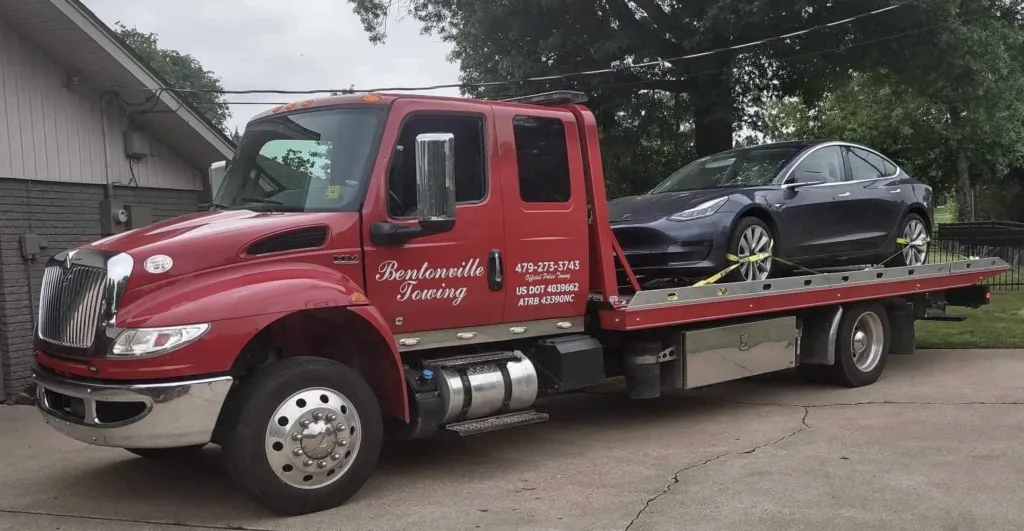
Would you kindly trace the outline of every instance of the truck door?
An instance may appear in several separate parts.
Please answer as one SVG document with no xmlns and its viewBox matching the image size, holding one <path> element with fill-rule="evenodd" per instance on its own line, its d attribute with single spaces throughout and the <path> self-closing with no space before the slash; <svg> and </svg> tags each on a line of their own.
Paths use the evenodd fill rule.
<svg viewBox="0 0 1024 531">
<path fill-rule="evenodd" d="M 569 112 L 543 109 L 524 111 L 500 107 L 495 112 L 502 161 L 507 272 L 506 279 L 508 295 L 505 307 L 505 321 L 515 323 L 579 316 L 585 313 L 589 274 L 588 219 L 582 155 L 575 118 Z"/>
<path fill-rule="evenodd" d="M 489 106 L 459 102 L 399 100 L 393 104 L 389 123 L 382 140 L 382 154 L 364 212 L 364 235 L 367 294 L 397 334 L 425 331 L 462 330 L 501 323 L 507 290 L 503 284 L 493 280 L 501 278 L 500 263 L 493 258 L 503 252 L 505 238 L 502 211 L 503 199 Z M 419 237 L 402 244 L 376 246 L 371 242 L 370 227 L 375 221 L 417 227 L 416 136 L 431 133 L 448 133 L 454 135 L 454 180 L 456 192 L 456 221 L 453 229 L 443 233 Z"/>
</svg>

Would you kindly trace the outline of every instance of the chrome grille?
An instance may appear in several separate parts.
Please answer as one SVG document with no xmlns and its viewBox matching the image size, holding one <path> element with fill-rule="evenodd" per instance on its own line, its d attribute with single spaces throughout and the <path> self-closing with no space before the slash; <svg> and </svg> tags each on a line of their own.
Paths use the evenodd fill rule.
<svg viewBox="0 0 1024 531">
<path fill-rule="evenodd" d="M 104 306 L 104 298 L 107 276 L 104 269 L 73 264 L 69 267 L 59 263 L 47 266 L 43 275 L 39 311 L 39 335 L 44 340 L 61 346 L 77 348 L 87 348 L 91 346 L 100 325 L 101 313 Z"/>
</svg>

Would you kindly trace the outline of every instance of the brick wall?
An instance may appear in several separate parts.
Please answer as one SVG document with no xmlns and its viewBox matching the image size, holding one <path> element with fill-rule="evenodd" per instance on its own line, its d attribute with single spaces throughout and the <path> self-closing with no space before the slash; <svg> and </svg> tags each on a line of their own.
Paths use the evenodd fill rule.
<svg viewBox="0 0 1024 531">
<path fill-rule="evenodd" d="M 0 179 L 0 376 L 0 402 L 17 394 L 28 385 L 32 360 L 32 308 L 38 309 L 38 299 L 43 267 L 49 257 L 62 251 L 101 238 L 99 202 L 103 199 L 104 187 L 96 185 L 5 179 Z M 197 210 L 198 193 L 193 191 L 127 187 L 114 188 L 114 199 L 130 204 L 151 206 L 154 221 Z M 48 245 L 34 262 L 32 269 L 32 305 L 29 300 L 29 268 L 21 253 L 19 235 L 30 231 L 41 236 Z"/>
</svg>

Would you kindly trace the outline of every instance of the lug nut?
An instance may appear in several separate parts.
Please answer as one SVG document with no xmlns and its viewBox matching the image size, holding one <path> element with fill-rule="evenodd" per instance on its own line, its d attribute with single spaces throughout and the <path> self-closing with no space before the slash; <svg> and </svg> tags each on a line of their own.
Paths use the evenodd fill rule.
<svg viewBox="0 0 1024 531">
<path fill-rule="evenodd" d="M 337 427 L 337 431 L 342 432 L 343 432 L 348 428 L 343 424 L 338 424 Z"/>
<path fill-rule="evenodd" d="M 333 413 L 332 413 L 328 415 L 327 420 L 331 422 L 333 422 L 337 420 L 337 415 Z"/>
<path fill-rule="evenodd" d="M 314 411 L 313 418 L 316 420 L 322 420 L 324 417 L 324 413 L 320 411 L 316 411 L 315 413 Z"/>
<path fill-rule="evenodd" d="M 311 459 L 308 458 L 303 461 L 303 465 L 307 467 L 309 467 L 313 465 L 314 463 L 315 462 Z"/>
<path fill-rule="evenodd" d="M 317 463 L 317 467 L 321 469 L 326 468 L 328 464 L 327 461 L 323 460 L 321 460 Z"/>
<path fill-rule="evenodd" d="M 331 456 L 331 459 L 336 461 L 341 459 L 341 455 L 337 453 L 333 453 Z"/>
<path fill-rule="evenodd" d="M 301 448 L 295 447 L 297 448 L 294 448 L 292 453 L 296 456 L 300 456 L 303 454 L 303 450 Z"/>
<path fill-rule="evenodd" d="M 299 423 L 301 427 L 305 428 L 309 426 L 310 422 L 309 420 L 304 418 L 305 419 L 301 419 Z"/>
<path fill-rule="evenodd" d="M 342 446 L 346 446 L 349 444 L 348 440 L 344 440 L 344 439 L 339 441 L 339 445 Z"/>
<path fill-rule="evenodd" d="M 296 432 L 294 434 L 293 432 L 291 437 L 293 441 L 300 441 L 302 437 L 300 433 Z"/>
</svg>

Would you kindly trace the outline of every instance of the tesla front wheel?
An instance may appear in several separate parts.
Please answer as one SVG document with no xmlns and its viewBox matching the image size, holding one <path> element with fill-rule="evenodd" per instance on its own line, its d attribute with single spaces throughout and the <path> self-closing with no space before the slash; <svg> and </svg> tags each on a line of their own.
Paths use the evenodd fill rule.
<svg viewBox="0 0 1024 531">
<path fill-rule="evenodd" d="M 741 259 L 740 265 L 729 274 L 733 281 L 760 281 L 768 279 L 772 273 L 773 263 L 772 256 L 774 251 L 775 243 L 771 230 L 763 221 L 754 217 L 746 217 L 741 219 L 734 230 L 730 239 L 729 253 Z M 744 260 L 756 255 L 767 256 L 755 261 Z"/>
<path fill-rule="evenodd" d="M 374 469 L 382 446 L 382 418 L 376 397 L 360 375 L 346 366 L 326 359 L 304 357 L 286 359 L 268 367 L 244 384 L 238 402 L 242 408 L 235 418 L 224 446 L 227 467 L 236 484 L 259 503 L 280 514 L 297 515 L 326 510 L 342 504 L 362 487 Z"/>
<path fill-rule="evenodd" d="M 894 266 L 900 267 L 905 266 L 918 266 L 924 264 L 927 260 L 929 236 L 927 227 L 923 219 L 918 214 L 910 214 L 903 219 L 897 236 L 901 241 L 896 247 L 899 252 L 892 260 Z"/>
</svg>

